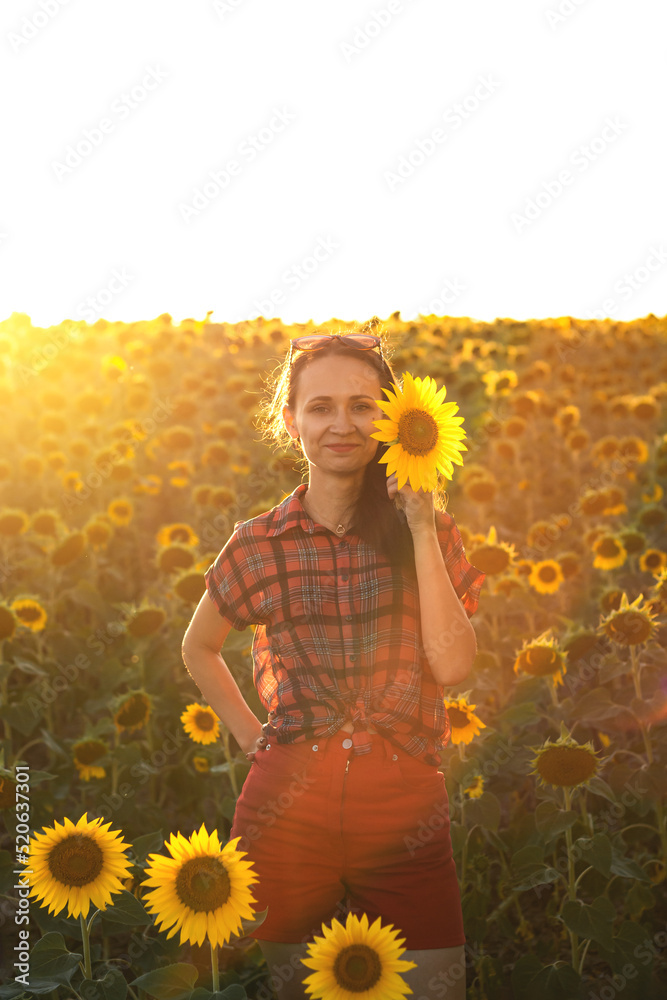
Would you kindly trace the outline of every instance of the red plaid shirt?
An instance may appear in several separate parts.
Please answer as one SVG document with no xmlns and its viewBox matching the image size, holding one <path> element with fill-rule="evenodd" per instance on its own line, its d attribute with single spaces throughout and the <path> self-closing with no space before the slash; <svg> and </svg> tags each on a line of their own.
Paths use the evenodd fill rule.
<svg viewBox="0 0 667 1000">
<path fill-rule="evenodd" d="M 353 723 L 352 741 L 356 755 L 372 751 L 366 726 L 370 720 L 379 733 L 425 763 L 437 766 L 442 760 L 435 753 L 447 745 L 452 730 L 443 700 L 444 688 L 435 682 L 422 647 L 417 578 L 395 566 L 351 531 L 340 537 L 311 519 L 300 502 L 308 487 L 304 482 L 272 510 L 236 525 L 233 534 L 205 575 L 207 591 L 223 617 L 238 631 L 256 623 L 252 648 L 254 685 L 270 719 L 262 728 L 272 742 L 290 743 L 331 736 L 350 719 Z M 436 510 L 437 533 L 449 575 L 469 618 L 476 610 L 485 574 L 469 564 L 453 516 Z"/>
</svg>

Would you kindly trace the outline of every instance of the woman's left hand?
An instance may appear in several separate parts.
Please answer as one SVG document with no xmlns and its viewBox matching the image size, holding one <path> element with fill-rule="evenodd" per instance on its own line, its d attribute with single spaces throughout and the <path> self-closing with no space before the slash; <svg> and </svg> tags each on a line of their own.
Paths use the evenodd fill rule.
<svg viewBox="0 0 667 1000">
<path fill-rule="evenodd" d="M 394 499 L 398 496 L 397 504 L 404 510 L 411 531 L 435 530 L 436 526 L 435 519 L 435 511 L 432 492 L 425 491 L 421 488 L 417 491 L 413 490 L 407 481 L 399 491 L 398 486 L 398 478 L 396 473 L 392 473 L 387 479 L 387 487 L 389 499 Z"/>
</svg>

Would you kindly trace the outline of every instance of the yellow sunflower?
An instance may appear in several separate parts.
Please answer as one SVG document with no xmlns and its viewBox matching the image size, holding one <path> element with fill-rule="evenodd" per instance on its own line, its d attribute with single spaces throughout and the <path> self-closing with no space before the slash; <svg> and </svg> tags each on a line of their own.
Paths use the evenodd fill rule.
<svg viewBox="0 0 667 1000">
<path fill-rule="evenodd" d="M 667 565 L 667 553 L 661 549 L 649 548 L 641 556 L 639 562 L 640 569 L 644 572 L 649 572 L 656 576 L 659 570 Z"/>
<path fill-rule="evenodd" d="M 465 786 L 463 790 L 467 798 L 479 798 L 483 793 L 485 780 L 483 776 L 478 774 L 474 776 L 467 786 Z"/>
<path fill-rule="evenodd" d="M 55 916 L 67 906 L 69 916 L 86 918 L 91 904 L 104 911 L 113 894 L 123 892 L 123 882 L 132 866 L 122 852 L 132 845 L 123 843 L 121 831 L 110 831 L 111 821 L 103 825 L 101 817 L 88 822 L 86 811 L 75 825 L 66 817 L 62 825 L 55 821 L 53 828 L 44 828 L 46 833 L 35 833 L 31 839 L 25 878 L 30 886 L 30 893 Z"/>
<path fill-rule="evenodd" d="M 539 594 L 552 594 L 556 592 L 564 581 L 564 575 L 559 562 L 553 559 L 547 559 L 533 564 L 528 580 L 529 585 L 533 587 Z"/>
<path fill-rule="evenodd" d="M 74 763 L 82 780 L 87 781 L 93 778 L 105 778 L 106 770 L 99 762 L 107 757 L 110 747 L 104 742 L 97 739 L 83 739 L 73 745 Z"/>
<path fill-rule="evenodd" d="M 172 858 L 153 853 L 148 856 L 147 877 L 141 885 L 153 887 L 142 898 L 148 912 L 156 914 L 156 925 L 165 931 L 169 926 L 168 940 L 180 930 L 180 942 L 201 945 L 207 938 L 212 948 L 225 944 L 233 935 L 243 931 L 242 917 L 253 921 L 256 915 L 253 906 L 256 902 L 248 887 L 259 879 L 252 871 L 252 862 L 242 860 L 246 853 L 235 850 L 240 837 L 234 838 L 221 848 L 216 829 L 209 835 L 203 822 L 198 832 L 194 831 L 188 840 L 180 833 L 172 833 L 170 841 L 165 844 Z"/>
<path fill-rule="evenodd" d="M 346 1000 L 363 995 L 364 1000 L 400 1000 L 403 995 L 413 992 L 400 974 L 417 966 L 415 962 L 399 959 L 406 949 L 400 947 L 405 941 L 391 923 L 383 927 L 379 916 L 370 927 L 367 914 L 363 912 L 361 919 L 349 912 L 344 926 L 335 917 L 330 926 L 322 925 L 323 937 L 315 934 L 313 942 L 308 945 L 308 957 L 301 959 L 302 963 L 315 971 L 303 980 L 306 991 L 314 1000 Z"/>
<path fill-rule="evenodd" d="M 131 692 L 124 696 L 114 714 L 114 721 L 117 731 L 130 733 L 145 726 L 151 714 L 152 704 L 150 697 L 143 691 Z"/>
<path fill-rule="evenodd" d="M 538 775 L 542 784 L 569 789 L 585 785 L 597 774 L 598 766 L 597 752 L 591 743 L 580 744 L 575 741 L 566 730 L 564 723 L 561 723 L 561 735 L 554 743 L 549 738 L 537 751 L 537 755 L 531 762 L 534 766 L 534 770 L 530 772 Z"/>
<path fill-rule="evenodd" d="M 549 630 L 535 639 L 528 641 L 524 640 L 523 646 L 516 657 L 514 665 L 515 673 L 523 672 L 531 676 L 547 676 L 552 678 L 554 685 L 563 683 L 562 677 L 566 670 L 566 662 L 567 654 L 558 648 L 558 642 L 554 637 L 547 638 Z"/>
<path fill-rule="evenodd" d="M 469 744 L 475 736 L 479 734 L 482 728 L 486 728 L 486 724 L 481 721 L 474 713 L 476 705 L 468 703 L 466 694 L 454 698 L 445 698 L 444 702 L 451 725 L 451 740 L 453 745 L 461 744 Z"/>
<path fill-rule="evenodd" d="M 112 522 L 117 525 L 122 526 L 129 524 L 132 520 L 134 509 L 132 503 L 127 499 L 123 498 L 119 498 L 114 500 L 108 505 L 107 512 Z"/>
<path fill-rule="evenodd" d="M 592 549 L 595 555 L 593 566 L 600 569 L 607 570 L 617 568 L 623 565 L 627 558 L 627 552 L 619 538 L 610 534 L 603 534 L 596 539 L 592 545 Z"/>
<path fill-rule="evenodd" d="M 3 640 L 11 638 L 14 634 L 19 622 L 18 618 L 11 608 L 5 604 L 0 604 L 0 644 Z"/>
<path fill-rule="evenodd" d="M 644 594 L 640 594 L 632 603 L 628 602 L 627 594 L 623 591 L 620 603 L 617 609 L 612 609 L 608 615 L 600 620 L 598 628 L 616 643 L 622 645 L 634 646 L 647 642 L 652 636 L 656 629 L 655 620 L 656 614 L 650 610 L 647 604 L 642 604 Z"/>
<path fill-rule="evenodd" d="M 179 543 L 188 546 L 196 546 L 199 542 L 199 538 L 188 524 L 184 523 L 172 523 L 162 527 L 156 536 L 158 544 L 162 546 L 167 546 L 173 543 Z"/>
<path fill-rule="evenodd" d="M 29 597 L 17 597 L 9 606 L 19 624 L 36 632 L 44 629 L 48 618 L 47 613 L 41 604 L 36 600 Z"/>
<path fill-rule="evenodd" d="M 220 720 L 210 707 L 194 703 L 187 706 L 180 718 L 186 732 L 194 742 L 206 745 L 216 742 L 220 735 Z"/>
<path fill-rule="evenodd" d="M 409 479 L 412 490 L 434 491 L 437 487 L 437 472 L 441 471 L 451 478 L 453 473 L 453 462 L 462 465 L 461 451 L 468 449 L 462 442 L 466 432 L 462 429 L 463 418 L 454 416 L 458 408 L 458 403 L 443 403 L 446 393 L 445 385 L 438 391 L 436 382 L 428 376 L 424 380 L 405 371 L 403 378 L 403 390 L 396 386 L 394 391 L 383 389 L 389 399 L 376 401 L 388 418 L 374 421 L 379 430 L 370 437 L 390 445 L 378 461 L 387 463 L 387 476 L 397 472 L 399 490 Z"/>
<path fill-rule="evenodd" d="M 475 567 L 490 576 L 500 574 L 512 566 L 516 557 L 516 551 L 513 544 L 498 540 L 497 533 L 495 526 L 491 525 L 488 534 L 484 536 L 475 536 L 475 540 L 471 542 L 468 559 Z"/>
</svg>

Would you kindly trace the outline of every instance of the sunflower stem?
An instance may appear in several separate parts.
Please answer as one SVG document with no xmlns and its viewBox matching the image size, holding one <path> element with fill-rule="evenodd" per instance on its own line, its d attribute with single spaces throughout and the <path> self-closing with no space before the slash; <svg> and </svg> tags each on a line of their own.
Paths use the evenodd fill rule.
<svg viewBox="0 0 667 1000">
<path fill-rule="evenodd" d="M 630 649 L 632 673 L 636 697 L 641 701 L 643 699 L 641 687 L 640 672 L 637 650 L 635 645 L 630 645 Z"/>
<path fill-rule="evenodd" d="M 592 837 L 594 834 L 594 821 L 592 816 L 588 813 L 586 801 L 585 789 L 582 789 L 582 794 L 580 798 L 580 809 L 584 823 L 590 834 Z"/>
<path fill-rule="evenodd" d="M 588 939 L 585 943 L 580 959 L 579 968 L 576 970 L 580 976 L 582 975 L 584 962 L 586 955 L 592 939 Z"/>
<path fill-rule="evenodd" d="M 569 826 L 565 831 L 566 837 L 568 872 L 568 898 L 572 901 L 576 901 L 575 865 L 573 854 L 572 830 Z M 577 934 L 569 930 L 572 954 L 572 967 L 576 969 L 579 961 L 578 950 L 579 945 Z M 570 812 L 572 803 L 570 787 L 564 786 L 563 788 L 566 811 Z"/>
<path fill-rule="evenodd" d="M 80 914 L 80 922 L 82 938 L 84 963 L 83 967 L 84 975 L 86 979 L 92 980 L 91 956 L 90 951 L 90 946 L 88 926 L 85 918 L 82 912 Z"/>
<path fill-rule="evenodd" d="M 558 698 L 556 691 L 556 685 L 555 680 L 549 679 L 547 682 L 549 689 L 553 705 L 558 708 L 560 706 Z"/>
<path fill-rule="evenodd" d="M 117 727 L 114 731 L 112 766 L 112 786 L 111 791 L 112 797 L 115 802 L 115 796 L 117 791 L 118 775 L 118 762 L 117 755 L 119 739 Z"/>
<path fill-rule="evenodd" d="M 218 963 L 217 946 L 210 942 L 211 955 L 212 977 L 212 992 L 217 992 L 219 988 L 219 976 Z"/>
</svg>

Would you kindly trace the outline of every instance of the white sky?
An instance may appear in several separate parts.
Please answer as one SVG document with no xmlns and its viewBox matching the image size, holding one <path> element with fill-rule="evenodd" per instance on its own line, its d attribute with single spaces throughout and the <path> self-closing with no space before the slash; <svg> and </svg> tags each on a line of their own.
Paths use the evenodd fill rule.
<svg viewBox="0 0 667 1000">
<path fill-rule="evenodd" d="M 658 0 L 456 0 L 334 0 L 87 0 L 4 0 L 0 9 L 1 87 L 0 321 L 15 311 L 28 313 L 36 325 L 47 326 L 68 319 L 143 320 L 163 314 L 234 322 L 262 314 L 295 322 L 431 313 L 480 319 L 607 315 L 620 320 L 667 313 L 667 225 L 664 50 L 667 9 Z M 224 191 L 210 179 L 235 160 Z"/>
</svg>

